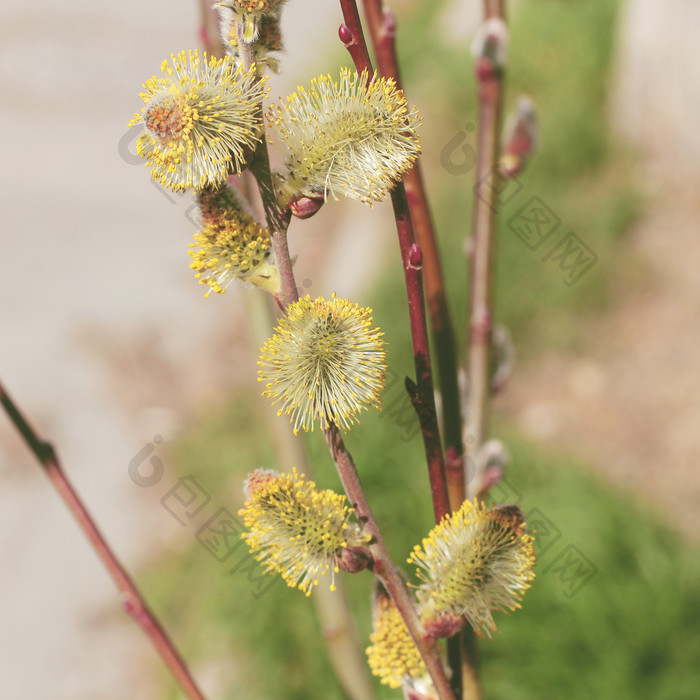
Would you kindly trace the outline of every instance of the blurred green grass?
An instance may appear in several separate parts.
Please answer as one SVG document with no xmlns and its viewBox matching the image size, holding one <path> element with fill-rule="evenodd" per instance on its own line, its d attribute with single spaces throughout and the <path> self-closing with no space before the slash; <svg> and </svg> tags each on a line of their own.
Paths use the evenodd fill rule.
<svg viewBox="0 0 700 700">
<path fill-rule="evenodd" d="M 496 618 L 502 633 L 482 644 L 485 697 L 489 700 L 581 698 L 691 700 L 700 686 L 700 559 L 695 549 L 660 525 L 653 515 L 625 495 L 600 482 L 569 457 L 533 445 L 496 417 L 493 431 L 507 443 L 513 462 L 507 481 L 528 513 L 537 508 L 562 534 L 538 560 L 537 577 L 521 611 Z M 612 144 L 606 132 L 606 99 L 618 3 L 611 0 L 522 0 L 512 18 L 508 81 L 509 105 L 524 91 L 533 97 L 539 111 L 541 146 L 521 181 L 523 194 L 505 207 L 501 218 L 497 289 L 497 318 L 511 329 L 519 355 L 527 358 L 549 348 L 574 349 L 580 344 L 586 317 L 606 312 L 614 302 L 611 285 L 634 269 L 623 235 L 641 211 L 641 201 L 630 183 L 634 176 L 628 155 Z M 155 561 L 146 576 L 146 592 L 188 655 L 203 666 L 209 658 L 231 668 L 224 698 L 259 698 L 343 700 L 327 661 L 311 601 L 278 581 L 258 600 L 250 593 L 254 586 L 242 572 L 230 574 L 193 540 L 191 546 Z M 424 114 L 424 163 L 439 230 L 454 319 L 466 318 L 466 279 L 462 245 L 471 215 L 472 174 L 450 175 L 439 162 L 444 144 L 474 118 L 474 89 L 468 49 L 440 41 L 440 12 L 445 2 L 418 3 L 400 19 L 400 44 L 407 90 Z M 432 514 L 419 437 L 406 440 L 406 431 L 388 411 L 371 414 L 346 438 L 391 551 L 400 563 L 430 527 Z M 262 400 L 255 389 L 243 389 L 225 410 L 208 415 L 172 448 L 171 463 L 179 475 L 194 473 L 220 505 L 235 511 L 241 504 L 241 483 L 251 468 L 275 466 Z M 595 267 L 573 287 L 563 285 L 561 272 L 525 246 L 504 223 L 529 196 L 539 196 L 562 220 L 562 232 L 574 231 L 599 257 Z M 361 301 L 372 305 L 389 342 L 390 366 L 398 375 L 413 374 L 410 347 L 403 320 L 407 318 L 401 271 L 391 267 Z M 568 570 L 558 571 L 554 562 L 572 545 L 598 569 L 593 579 L 569 599 Z M 344 578 L 364 646 L 369 632 L 369 574 Z M 320 434 L 305 437 L 319 485 L 338 489 L 337 478 Z M 381 689 L 380 698 L 397 697 L 397 693 Z M 400 418 L 412 415 L 406 401 Z"/>
</svg>

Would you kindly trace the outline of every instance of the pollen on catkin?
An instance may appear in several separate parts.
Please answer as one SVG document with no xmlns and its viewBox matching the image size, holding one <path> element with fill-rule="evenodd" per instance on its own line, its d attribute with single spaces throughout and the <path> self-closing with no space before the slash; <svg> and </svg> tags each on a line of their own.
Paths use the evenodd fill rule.
<svg viewBox="0 0 700 700">
<path fill-rule="evenodd" d="M 466 500 L 458 511 L 445 516 L 423 541 L 421 546 L 416 546 L 408 561 L 418 566 L 417 574 L 422 582 L 417 591 L 423 620 L 434 619 L 446 614 L 465 617 L 478 634 L 490 636 L 497 629 L 491 612 L 517 609 L 534 576 L 533 569 L 535 561 L 533 538 L 525 532 L 525 523 L 514 515 L 515 509 L 490 509 L 480 500 Z"/>
<path fill-rule="evenodd" d="M 280 287 L 279 272 L 272 255 L 269 230 L 259 225 L 255 219 L 242 209 L 230 187 L 225 184 L 217 189 L 207 188 L 199 197 L 200 207 L 204 228 L 194 235 L 189 251 L 192 261 L 189 266 L 194 270 L 196 280 L 210 287 L 205 296 L 210 296 L 211 292 L 224 293 L 229 284 L 235 279 L 258 286 L 274 294 Z"/>
<path fill-rule="evenodd" d="M 327 300 L 322 297 L 312 299 L 308 295 L 288 305 L 273 335 L 262 348 L 259 363 L 258 380 L 265 383 L 263 395 L 273 399 L 273 405 L 280 403 L 278 415 L 289 415 L 295 434 L 301 428 L 306 431 L 313 430 L 316 421 L 323 430 L 333 424 L 345 430 L 355 423 L 357 414 L 371 406 L 379 407 L 379 393 L 383 387 L 386 370 L 386 354 L 380 330 L 372 325 L 371 310 L 334 295 Z"/>
<path fill-rule="evenodd" d="M 416 130 L 419 124 L 417 112 L 408 108 L 406 97 L 393 80 L 375 76 L 370 79 L 366 71 L 359 75 L 343 67 L 338 81 L 334 81 L 329 74 L 312 79 L 310 89 L 300 86 L 279 105 L 271 107 L 266 114 L 269 123 L 280 141 L 286 156 L 287 180 L 284 192 L 291 202 L 301 196 L 316 197 L 329 195 L 336 199 L 341 195 L 369 203 L 382 200 L 412 166 L 420 152 L 420 141 Z"/>
<path fill-rule="evenodd" d="M 166 59 L 161 66 L 163 77 L 155 76 L 146 81 L 141 97 L 146 105 L 130 124 L 143 123 L 146 129 L 137 142 L 137 152 L 148 162 L 154 180 L 175 191 L 190 189 L 199 191 L 205 186 L 223 182 L 232 173 L 238 173 L 244 168 L 247 151 L 255 147 L 262 134 L 260 107 L 264 92 L 262 80 L 256 80 L 255 66 L 246 71 L 236 65 L 231 57 L 217 58 L 203 53 L 202 58 L 196 50 L 171 55 L 170 64 Z"/>
<path fill-rule="evenodd" d="M 370 636 L 371 646 L 366 649 L 368 664 L 373 675 L 381 679 L 381 683 L 395 690 L 416 679 L 423 679 L 427 674 L 426 668 L 398 610 L 387 594 L 383 593 L 375 596 L 374 609 L 373 631 Z"/>
<path fill-rule="evenodd" d="M 331 573 L 330 589 L 335 591 L 335 574 L 339 572 L 338 561 L 344 547 L 364 544 L 367 538 L 360 533 L 359 526 L 348 521 L 354 511 L 348 506 L 346 497 L 329 490 L 320 490 L 295 469 L 291 474 L 280 474 L 272 471 L 258 470 L 250 474 L 244 489 L 247 500 L 239 513 L 249 530 L 242 535 L 257 560 L 263 564 L 267 573 L 279 573 L 290 587 L 297 587 L 308 596 L 321 577 Z"/>
</svg>

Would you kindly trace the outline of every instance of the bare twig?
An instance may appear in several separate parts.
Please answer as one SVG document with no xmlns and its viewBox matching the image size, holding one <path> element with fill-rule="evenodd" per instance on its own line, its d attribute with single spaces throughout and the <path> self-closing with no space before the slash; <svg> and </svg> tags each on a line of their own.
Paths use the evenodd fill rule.
<svg viewBox="0 0 700 700">
<path fill-rule="evenodd" d="M 484 0 L 485 20 L 500 20 L 503 33 L 496 32 L 483 38 L 484 46 L 476 62 L 476 74 L 478 87 L 479 117 L 472 240 L 470 249 L 471 265 L 470 291 L 469 342 L 467 360 L 467 373 L 469 392 L 463 442 L 469 464 L 480 465 L 478 455 L 486 439 L 486 427 L 491 389 L 490 373 L 492 328 L 492 299 L 495 241 L 500 176 L 499 170 L 503 91 L 502 77 L 505 30 L 503 19 L 503 2 L 499 0 Z M 478 700 L 481 696 L 476 660 L 476 640 L 473 634 L 463 634 L 462 677 L 462 700 Z M 465 486 L 467 496 L 474 497 L 479 491 L 482 475 L 476 472 Z"/>
<path fill-rule="evenodd" d="M 423 253 L 423 274 L 443 408 L 442 428 L 444 437 L 446 478 L 451 510 L 459 509 L 464 499 L 464 490 L 461 407 L 458 386 L 458 368 L 456 338 L 449 311 L 437 241 L 426 193 L 419 159 L 414 166 L 403 178 L 411 217 L 417 241 Z M 384 6 L 383 0 L 362 0 L 379 72 L 383 76 L 393 78 L 399 88 L 403 89 L 396 51 L 396 21 L 392 12 Z"/>
<path fill-rule="evenodd" d="M 468 409 L 464 440 L 468 457 L 475 466 L 479 463 L 477 456 L 486 438 L 486 424 L 491 391 L 490 370 L 492 323 L 492 303 L 496 222 L 500 179 L 499 173 L 501 117 L 502 112 L 503 70 L 496 57 L 504 51 L 505 36 L 496 32 L 484 37 L 484 49 L 477 58 L 476 67 L 479 104 L 479 117 L 472 240 L 470 253 L 471 265 L 470 333 L 467 361 L 467 374 L 469 385 Z M 476 474 L 466 486 L 469 495 L 475 495 L 479 489 L 481 474 Z M 500 3 L 485 2 L 487 17 L 493 19 L 488 13 L 498 10 Z"/>
<path fill-rule="evenodd" d="M 404 183 L 399 183 L 391 193 L 408 298 L 410 327 L 413 346 L 416 375 L 415 389 L 409 393 L 419 418 L 428 467 L 432 498 L 436 522 L 450 511 L 445 474 L 445 466 L 435 403 L 422 281 L 422 253 L 416 243 Z M 372 74 L 372 66 L 361 25 L 356 0 L 340 0 L 345 22 L 340 32 L 340 36 L 352 57 L 358 72 L 365 70 Z"/>
<path fill-rule="evenodd" d="M 169 668 L 179 686 L 190 700 L 205 700 L 204 696 L 197 686 L 183 660 L 126 571 L 114 554 L 62 469 L 60 462 L 52 445 L 39 437 L 27 421 L 0 382 L 0 402 L 13 424 L 41 465 L 52 483 L 73 515 L 120 591 L 124 608 L 140 626 Z"/>
<path fill-rule="evenodd" d="M 422 176 L 419 160 L 404 178 L 409 207 L 417 238 L 424 255 L 424 276 L 433 341 L 442 397 L 446 479 L 451 510 L 459 509 L 465 497 L 465 483 L 462 438 L 462 421 L 458 379 L 457 343 L 450 315 L 435 232 Z M 380 73 L 396 80 L 398 87 L 403 89 L 396 50 L 396 18 L 381 0 L 362 0 Z M 462 696 L 462 675 L 472 679 L 477 678 L 476 637 L 472 627 L 466 626 L 460 635 L 448 639 L 448 658 L 453 671 L 451 682 L 455 694 Z"/>
</svg>

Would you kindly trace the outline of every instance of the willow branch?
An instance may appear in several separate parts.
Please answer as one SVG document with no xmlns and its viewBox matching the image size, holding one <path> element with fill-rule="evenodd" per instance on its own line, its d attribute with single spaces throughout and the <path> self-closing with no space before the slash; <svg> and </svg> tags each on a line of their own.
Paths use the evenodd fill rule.
<svg viewBox="0 0 700 700">
<path fill-rule="evenodd" d="M 336 590 L 332 591 L 326 586 L 315 587 L 312 598 L 318 617 L 325 643 L 326 650 L 334 671 L 349 700 L 375 700 L 376 696 L 371 679 L 364 650 L 357 635 L 345 589 L 343 576 L 335 579 Z M 271 431 L 276 460 L 281 470 L 289 473 L 294 466 L 313 480 L 313 472 L 305 442 L 291 432 L 288 426 L 276 416 L 276 409 L 266 405 L 265 415 Z M 274 310 L 268 298 L 257 290 L 249 290 L 245 297 L 252 335 L 256 347 L 260 347 L 268 336 L 270 325 L 273 321 Z"/>
<path fill-rule="evenodd" d="M 469 391 L 464 441 L 468 463 L 480 466 L 479 453 L 486 439 L 488 414 L 491 391 L 491 349 L 493 314 L 493 285 L 495 258 L 495 244 L 500 176 L 499 170 L 503 91 L 503 60 L 505 49 L 505 27 L 503 21 L 503 3 L 497 0 L 484 0 L 484 8 L 486 20 L 501 20 L 501 25 L 483 39 L 483 48 L 476 60 L 476 72 L 479 108 L 472 239 L 470 251 L 471 262 L 469 328 L 470 332 L 467 359 L 467 372 Z M 479 682 L 473 665 L 462 663 L 463 700 L 475 700 L 481 697 Z M 477 495 L 483 475 L 477 472 L 465 487 L 469 496 Z M 464 643 L 476 644 L 473 638 L 464 637 Z"/>
<path fill-rule="evenodd" d="M 399 183 L 391 193 L 407 292 L 411 335 L 413 345 L 416 376 L 415 388 L 409 390 L 410 397 L 419 419 L 428 468 L 435 517 L 438 522 L 450 511 L 445 474 L 445 466 L 435 403 L 422 281 L 422 254 L 416 243 L 404 183 Z M 341 28 L 339 34 L 354 61 L 358 74 L 367 69 L 368 74 L 372 74 L 372 67 L 355 0 L 340 0 L 345 23 Z"/>
<path fill-rule="evenodd" d="M 10 397 L 0 381 L 0 402 L 11 421 L 41 465 L 53 485 L 87 537 L 121 594 L 124 608 L 143 630 L 170 670 L 177 683 L 190 700 L 206 700 L 197 686 L 183 660 L 130 577 L 111 549 L 64 472 L 53 446 L 39 437 Z"/>
<path fill-rule="evenodd" d="M 423 251 L 423 274 L 443 408 L 442 426 L 445 449 L 445 463 L 447 484 L 451 510 L 459 508 L 464 499 L 464 488 L 461 407 L 458 384 L 457 344 L 449 310 L 438 246 L 419 159 L 403 179 L 411 217 L 417 241 Z M 399 88 L 403 90 L 396 50 L 396 21 L 392 12 L 384 7 L 382 0 L 362 0 L 379 72 L 383 76 L 393 78 Z"/>
<path fill-rule="evenodd" d="M 384 586 L 398 609 L 432 679 L 440 700 L 454 700 L 454 696 L 444 671 L 436 643 L 428 637 L 418 616 L 411 596 L 398 570 L 392 561 L 367 501 L 354 463 L 351 456 L 347 450 L 337 427 L 331 424 L 324 434 L 348 498 L 365 533 L 373 537 L 368 547 L 373 558 L 373 572 Z"/>
<path fill-rule="evenodd" d="M 345 446 L 337 428 L 332 425 L 324 433 L 340 478 L 349 499 L 366 531 L 374 539 L 370 549 L 377 559 L 374 563 L 374 572 L 382 582 L 397 606 L 424 660 L 427 669 L 440 693 L 439 700 L 455 700 L 446 678 L 435 643 L 427 640 L 413 603 L 396 566 L 391 559 L 369 507 L 352 458 Z M 250 168 L 259 185 L 274 244 L 275 236 L 285 243 L 274 249 L 283 282 L 282 290 L 276 297 L 281 309 L 298 298 L 288 248 L 286 244 L 286 231 L 290 214 L 281 212 L 275 196 L 270 170 L 266 145 L 263 140 L 258 146 Z M 244 67 L 252 65 L 254 61 L 254 50 L 252 45 L 246 45 L 239 33 L 239 45 L 241 49 L 241 59 Z M 283 268 L 288 271 L 283 274 Z"/>
<path fill-rule="evenodd" d="M 248 167 L 258 183 L 271 239 L 271 244 L 280 276 L 281 288 L 275 297 L 281 309 L 298 299 L 298 295 L 288 246 L 287 233 L 292 213 L 288 207 L 283 209 L 279 204 L 273 180 L 264 128 L 262 101 L 259 107 L 259 117 L 263 126 L 261 136 Z M 239 25 L 238 42 L 241 63 L 245 71 L 255 64 L 255 45 L 244 40 L 242 33 L 242 25 Z M 257 81 L 262 80 L 258 74 Z"/>
<path fill-rule="evenodd" d="M 423 270 L 435 355 L 442 398 L 446 477 L 450 507 L 453 512 L 460 507 L 465 497 L 465 483 L 462 438 L 462 421 L 458 377 L 457 343 L 450 315 L 436 236 L 421 170 L 420 159 L 404 178 L 409 207 L 417 239 L 423 252 Z M 395 80 L 399 88 L 403 89 L 396 49 L 396 18 L 381 0 L 362 0 L 380 73 Z M 451 682 L 454 693 L 462 697 L 463 675 L 470 686 L 477 677 L 477 649 L 475 632 L 466 625 L 461 634 L 447 639 L 448 660 L 453 671 Z"/>
<path fill-rule="evenodd" d="M 471 249 L 471 280 L 469 322 L 470 334 L 467 361 L 467 374 L 469 385 L 468 411 L 464 441 L 471 464 L 479 464 L 478 453 L 486 439 L 488 412 L 491 392 L 490 379 L 495 238 L 500 180 L 499 170 L 503 87 L 503 70 L 495 57 L 504 51 L 505 36 L 495 34 L 484 38 L 484 48 L 476 63 L 476 71 L 479 107 L 476 169 L 475 176 L 473 226 Z M 467 488 L 468 492 L 478 490 L 481 475 L 476 474 Z M 499 3 L 485 2 L 486 13 L 498 10 Z"/>
</svg>

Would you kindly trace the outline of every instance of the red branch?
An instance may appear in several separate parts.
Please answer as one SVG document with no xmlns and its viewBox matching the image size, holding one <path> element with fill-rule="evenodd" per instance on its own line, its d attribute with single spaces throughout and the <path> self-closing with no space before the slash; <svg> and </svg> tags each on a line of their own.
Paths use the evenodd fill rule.
<svg viewBox="0 0 700 700">
<path fill-rule="evenodd" d="M 41 465 L 52 483 L 73 515 L 112 578 L 121 594 L 124 608 L 139 625 L 163 659 L 183 691 L 190 700 L 205 700 L 204 696 L 197 686 L 183 660 L 154 615 L 124 568 L 114 554 L 62 469 L 60 463 L 52 445 L 39 438 L 5 390 L 0 381 L 0 403 L 7 413 L 11 421 Z"/>
<path fill-rule="evenodd" d="M 461 407 L 458 384 L 458 367 L 456 339 L 448 305 L 437 241 L 419 160 L 404 177 L 408 205 L 417 240 L 423 252 L 423 273 L 443 407 L 443 421 L 442 426 L 444 435 L 446 476 L 451 509 L 458 509 L 464 499 L 464 490 Z M 379 71 L 382 76 L 393 78 L 399 88 L 403 90 L 396 50 L 396 21 L 392 12 L 384 7 L 382 0 L 362 0 Z"/>
<path fill-rule="evenodd" d="M 422 282 L 421 265 L 419 270 L 411 261 L 416 243 L 404 183 L 399 183 L 392 192 L 392 199 L 408 297 L 409 315 L 416 373 L 416 389 L 408 392 L 419 418 L 428 467 L 435 518 L 438 523 L 446 513 L 450 512 L 445 473 L 445 466 L 435 404 Z M 365 70 L 372 73 L 372 67 L 355 0 L 340 0 L 345 22 L 341 28 L 340 35 L 350 52 L 358 72 Z"/>
</svg>

